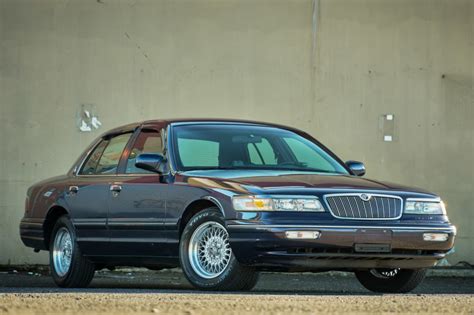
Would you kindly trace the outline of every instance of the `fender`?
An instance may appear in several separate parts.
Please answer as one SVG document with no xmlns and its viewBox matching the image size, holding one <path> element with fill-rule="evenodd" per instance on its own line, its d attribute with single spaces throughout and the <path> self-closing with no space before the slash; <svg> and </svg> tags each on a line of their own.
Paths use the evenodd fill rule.
<svg viewBox="0 0 474 315">
<path fill-rule="evenodd" d="M 225 219 L 226 215 L 224 209 L 222 205 L 219 200 L 214 197 L 210 196 L 204 196 L 204 197 L 200 199 L 205 200 L 211 201 L 211 202 L 216 204 L 216 206 L 217 206 L 224 217 Z"/>
</svg>

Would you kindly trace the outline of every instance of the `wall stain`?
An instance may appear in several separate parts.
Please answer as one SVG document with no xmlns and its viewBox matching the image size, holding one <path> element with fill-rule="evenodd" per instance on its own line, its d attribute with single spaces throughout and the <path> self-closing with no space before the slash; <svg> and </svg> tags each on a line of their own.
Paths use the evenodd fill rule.
<svg viewBox="0 0 474 315">
<path fill-rule="evenodd" d="M 126 32 L 124 32 L 125 37 L 127 37 L 127 39 L 133 42 L 133 43 L 145 59 L 147 59 L 147 60 L 152 67 L 153 68 L 155 68 L 150 59 L 148 55 L 144 49 L 142 49 L 142 48 L 138 43 L 134 42 L 130 35 Z M 141 72 L 143 72 L 142 70 Z"/>
</svg>

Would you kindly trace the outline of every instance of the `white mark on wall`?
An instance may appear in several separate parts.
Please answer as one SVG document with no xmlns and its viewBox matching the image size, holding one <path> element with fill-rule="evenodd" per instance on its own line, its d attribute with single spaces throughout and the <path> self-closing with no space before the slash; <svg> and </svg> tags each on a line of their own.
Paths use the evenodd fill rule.
<svg viewBox="0 0 474 315">
<path fill-rule="evenodd" d="M 99 129 L 102 125 L 96 112 L 96 106 L 92 104 L 82 104 L 79 109 L 76 116 L 76 123 L 79 131 L 84 132 L 90 132 L 94 130 Z"/>
</svg>

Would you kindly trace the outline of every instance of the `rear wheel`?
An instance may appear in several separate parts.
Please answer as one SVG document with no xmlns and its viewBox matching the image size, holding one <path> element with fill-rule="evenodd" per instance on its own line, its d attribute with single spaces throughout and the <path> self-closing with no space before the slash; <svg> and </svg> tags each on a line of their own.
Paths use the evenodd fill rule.
<svg viewBox="0 0 474 315">
<path fill-rule="evenodd" d="M 183 271 L 186 277 L 192 285 L 198 288 L 208 290 L 249 290 L 253 288 L 258 280 L 258 273 L 250 267 L 243 266 L 238 262 L 233 254 L 230 246 L 228 233 L 224 226 L 224 222 L 218 209 L 214 208 L 209 208 L 193 216 L 186 226 L 182 234 L 180 244 L 180 260 Z"/>
<path fill-rule="evenodd" d="M 426 269 L 372 269 L 368 270 L 358 271 L 354 273 L 361 284 L 370 291 L 382 293 L 406 293 L 411 291 L 417 287 L 423 280 L 426 274 Z"/>
<path fill-rule="evenodd" d="M 95 268 L 94 264 L 84 257 L 77 245 L 74 228 L 68 216 L 62 216 L 57 221 L 53 229 L 50 242 L 50 264 L 51 274 L 56 284 L 61 287 L 84 287 L 88 286 L 94 276 Z"/>
</svg>

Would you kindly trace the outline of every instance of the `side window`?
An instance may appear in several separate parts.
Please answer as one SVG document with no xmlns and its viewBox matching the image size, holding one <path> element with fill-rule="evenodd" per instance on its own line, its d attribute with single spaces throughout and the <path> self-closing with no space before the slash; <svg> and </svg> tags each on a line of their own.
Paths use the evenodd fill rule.
<svg viewBox="0 0 474 315">
<path fill-rule="evenodd" d="M 335 167 L 328 161 L 323 157 L 321 153 L 314 150 L 310 147 L 304 143 L 295 139 L 291 138 L 284 138 L 284 140 L 287 144 L 299 163 L 301 163 L 306 167 L 317 169 L 336 171 Z"/>
<path fill-rule="evenodd" d="M 82 168 L 79 173 L 81 175 L 90 175 L 94 174 L 100 159 L 104 150 L 108 143 L 108 141 L 104 140 L 100 142 L 89 156 L 87 161 Z"/>
<path fill-rule="evenodd" d="M 273 148 L 268 140 L 262 137 L 262 141 L 258 143 L 247 143 L 247 147 L 249 154 L 250 162 L 255 165 L 276 165 L 278 164 L 275 152 L 274 152 Z"/>
<path fill-rule="evenodd" d="M 95 170 L 94 174 L 115 174 L 123 151 L 129 140 L 131 136 L 131 132 L 114 137 L 109 140 L 107 145 L 100 158 Z"/>
<path fill-rule="evenodd" d="M 215 167 L 219 165 L 218 157 L 219 155 L 219 143 L 214 141 L 208 140 L 194 139 L 178 138 L 178 146 L 179 154 L 181 158 L 181 162 L 184 167 Z"/>
<path fill-rule="evenodd" d="M 131 174 L 140 173 L 152 173 L 152 172 L 142 169 L 136 167 L 135 163 L 137 156 L 143 153 L 154 153 L 163 154 L 163 148 L 161 134 L 156 131 L 142 131 L 139 135 L 135 141 L 128 157 L 126 167 L 125 173 Z"/>
</svg>

